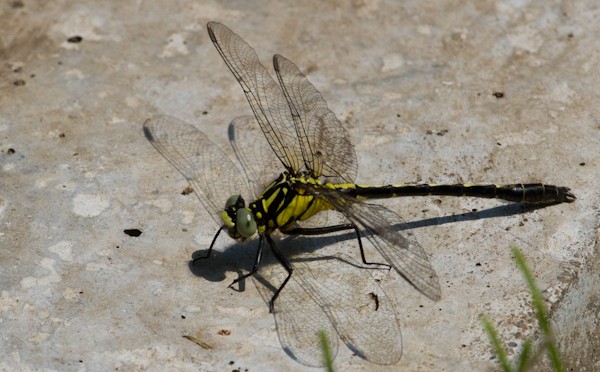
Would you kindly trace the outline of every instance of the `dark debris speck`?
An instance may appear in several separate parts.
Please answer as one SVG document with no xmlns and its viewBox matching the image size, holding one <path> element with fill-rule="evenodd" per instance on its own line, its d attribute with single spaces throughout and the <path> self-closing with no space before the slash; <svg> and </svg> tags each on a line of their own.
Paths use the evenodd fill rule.
<svg viewBox="0 0 600 372">
<path fill-rule="evenodd" d="M 79 43 L 84 39 L 81 36 L 77 35 L 76 36 L 72 36 L 67 39 L 68 42 L 71 43 Z"/>
<path fill-rule="evenodd" d="M 122 231 L 126 234 L 126 235 L 134 237 L 139 237 L 142 233 L 142 231 L 138 229 L 126 229 Z"/>
</svg>

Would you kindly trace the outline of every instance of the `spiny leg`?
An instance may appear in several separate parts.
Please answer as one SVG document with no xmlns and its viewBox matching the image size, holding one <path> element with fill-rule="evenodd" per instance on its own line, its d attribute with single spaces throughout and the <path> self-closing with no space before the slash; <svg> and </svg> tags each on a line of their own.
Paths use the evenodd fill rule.
<svg viewBox="0 0 600 372">
<path fill-rule="evenodd" d="M 360 234 L 360 231 L 356 225 L 352 223 L 348 223 L 346 224 L 342 224 L 330 226 L 309 228 L 295 227 L 287 230 L 281 229 L 279 230 L 284 234 L 293 236 L 300 235 L 312 236 L 317 235 L 322 235 L 336 232 L 340 231 L 351 230 L 351 229 L 355 231 L 357 238 L 361 257 L 363 264 L 372 266 L 373 265 L 385 266 L 388 270 L 392 267 L 388 264 L 375 262 L 367 262 Z"/>
<path fill-rule="evenodd" d="M 196 265 L 196 262 L 200 260 L 209 258 L 212 252 L 212 250 L 217 239 L 221 232 L 221 231 L 225 229 L 225 226 L 221 226 L 215 235 L 210 245 L 206 255 L 201 257 L 194 258 L 192 261 L 192 264 Z"/>
<path fill-rule="evenodd" d="M 232 288 L 235 284 L 251 276 L 257 272 L 260 267 L 260 265 L 262 258 L 262 253 L 264 244 L 264 240 L 262 235 L 259 238 L 258 250 L 257 248 L 256 257 L 253 266 L 252 270 L 248 273 L 241 276 L 234 280 L 228 287 L 228 288 Z"/>
<path fill-rule="evenodd" d="M 259 237 L 259 243 L 253 267 L 250 272 L 241 276 L 233 281 L 228 287 L 230 288 L 237 283 L 255 274 L 260 267 L 264 243 L 264 239 L 265 237 L 275 257 L 286 270 L 289 274 L 277 290 L 269 302 L 269 310 L 271 314 L 274 310 L 274 302 L 279 295 L 281 291 L 287 283 L 292 275 L 293 269 L 290 263 L 278 249 L 270 236 L 266 234 L 263 239 L 263 235 Z M 195 258 L 193 261 L 194 265 L 199 260 L 209 258 L 215 243 L 222 230 L 224 230 L 224 226 L 221 226 L 215 235 L 207 252 L 206 256 Z"/>
<path fill-rule="evenodd" d="M 278 297 L 280 293 L 287 283 L 291 277 L 293 272 L 293 268 L 289 261 L 285 257 L 278 249 L 269 234 L 265 234 L 265 237 L 270 247 L 272 252 L 281 265 L 285 268 L 288 273 L 288 275 L 272 297 L 269 303 L 269 312 L 272 313 L 274 312 L 274 302 Z"/>
</svg>

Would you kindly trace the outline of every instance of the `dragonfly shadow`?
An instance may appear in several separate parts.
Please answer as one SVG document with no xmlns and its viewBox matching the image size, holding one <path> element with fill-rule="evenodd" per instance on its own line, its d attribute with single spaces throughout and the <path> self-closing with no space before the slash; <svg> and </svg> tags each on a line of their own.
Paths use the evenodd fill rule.
<svg viewBox="0 0 600 372">
<path fill-rule="evenodd" d="M 209 257 L 206 257 L 208 250 L 200 250 L 193 253 L 191 259 L 188 263 L 188 267 L 193 274 L 212 282 L 220 282 L 225 280 L 227 272 L 237 272 L 237 279 L 241 278 L 247 273 L 251 271 L 255 260 L 258 247 L 258 239 L 248 240 L 242 244 L 236 242 L 232 244 L 224 243 L 225 239 L 233 242 L 229 237 L 225 236 L 216 241 L 219 249 L 214 249 Z M 317 252 L 342 240 L 350 239 L 351 234 L 343 234 L 319 236 L 285 236 L 281 237 L 273 236 L 275 243 L 288 259 L 292 259 L 296 256 Z M 270 252 L 270 247 L 265 243 L 261 260 L 260 267 L 267 268 L 272 265 L 281 265 Z M 232 289 L 239 292 L 245 291 L 245 280 L 240 280 Z M 310 260 L 325 259 L 333 257 L 325 254 L 315 258 L 300 258 L 299 262 Z"/>
<path fill-rule="evenodd" d="M 450 223 L 470 221 L 510 216 L 527 213 L 539 209 L 548 207 L 548 205 L 534 206 L 536 205 L 511 204 L 507 204 L 478 211 L 473 211 L 441 217 L 429 218 L 410 222 L 400 223 L 394 226 L 399 230 L 404 230 L 425 227 L 442 225 Z"/>
<path fill-rule="evenodd" d="M 311 256 L 312 252 L 302 251 L 298 249 L 294 256 L 290 257 L 290 260 L 293 265 L 316 263 L 330 261 L 335 261 L 339 264 L 350 265 L 357 269 L 369 269 L 371 268 L 357 263 L 357 262 L 350 259 L 345 259 L 339 255 L 327 254 L 325 255 Z M 270 291 L 271 295 L 274 294 L 278 287 L 274 285 L 270 280 L 263 275 L 260 272 L 253 278 Z M 266 268 L 270 265 L 279 265 L 279 263 L 269 251 L 263 258 Z M 264 296 L 261 291 L 261 296 L 267 305 L 271 299 L 271 296 Z M 314 238 L 302 239 L 303 240 L 314 240 Z M 319 248 L 317 247 L 313 251 Z"/>
<path fill-rule="evenodd" d="M 226 279 L 225 273 L 231 271 L 237 273 L 239 279 L 246 273 L 250 272 L 254 263 L 258 246 L 258 239 L 248 240 L 242 244 L 236 243 L 228 244 L 224 241 L 232 242 L 226 235 L 217 240 L 217 246 L 223 249 L 214 249 L 210 256 L 206 258 L 207 250 L 200 250 L 193 253 L 188 265 L 193 274 L 212 282 L 219 282 Z M 401 231 L 459 222 L 472 221 L 482 219 L 496 218 L 527 213 L 548 206 L 534 206 L 515 204 L 507 204 L 478 211 L 424 219 L 407 222 L 400 222 L 392 226 L 397 231 Z M 288 259 L 305 254 L 319 252 L 342 241 L 348 241 L 358 238 L 352 229 L 345 232 L 315 236 L 286 236 L 280 237 L 274 236 L 275 243 Z M 261 261 L 261 267 L 280 264 L 270 253 L 270 249 L 266 243 Z M 234 290 L 242 292 L 245 290 L 245 281 L 241 280 Z M 330 259 L 335 257 L 325 252 L 317 259 Z M 301 258 L 305 260 L 314 260 L 318 258 Z M 361 237 L 369 234 L 363 231 Z M 336 254 L 336 250 L 328 253 Z"/>
<path fill-rule="evenodd" d="M 391 227 L 396 231 L 402 231 L 433 226 L 438 226 L 451 223 L 473 221 L 483 219 L 500 218 L 515 215 L 524 214 L 539 209 L 548 207 L 550 205 L 540 205 L 506 204 L 478 211 L 471 211 L 459 214 L 424 219 L 407 222 L 400 221 Z M 352 229 L 335 236 L 331 242 L 323 245 L 323 246 L 341 241 L 349 241 L 358 238 Z M 312 236 L 310 237 L 303 237 L 313 246 L 318 246 L 318 241 L 322 241 L 323 236 Z M 366 238 L 371 234 L 366 231 L 361 231 L 361 236 Z M 355 250 L 358 252 L 358 243 Z M 296 254 L 301 254 L 299 250 Z"/>
<path fill-rule="evenodd" d="M 317 367 L 321 361 L 312 358 L 319 353 L 318 341 L 315 337 L 316 331 L 325 330 L 332 343 L 332 350 L 336 353 L 340 340 L 359 357 L 378 364 L 393 364 L 399 360 L 402 352 L 400 330 L 392 303 L 379 288 L 369 272 L 379 268 L 362 265 L 358 261 L 358 245 L 351 242 L 357 238 L 354 230 L 316 236 L 281 236 L 277 233 L 272 236 L 278 248 L 294 267 L 294 274 L 275 304 L 275 322 L 280 342 L 288 355 L 302 364 Z M 224 281 L 227 272 L 235 272 L 239 278 L 250 272 L 255 261 L 259 239 L 251 239 L 241 244 L 232 241 L 226 235 L 218 239 L 210 257 L 205 258 L 207 250 L 195 251 L 188 265 L 193 274 L 213 282 Z M 391 227 L 398 231 L 465 221 L 503 217 L 530 212 L 540 207 L 509 204 L 478 211 L 413 221 L 406 223 L 399 221 Z M 287 274 L 265 243 L 259 271 L 251 277 L 263 300 L 267 306 Z M 372 307 L 361 306 L 359 312 L 353 310 L 361 297 L 365 293 L 378 301 L 364 302 Z M 231 288 L 239 292 L 244 292 L 248 283 L 243 279 Z M 386 325 L 387 331 L 372 331 L 378 327 L 361 326 L 367 324 Z M 394 342 L 384 342 L 383 334 L 394 334 Z M 344 328 L 344 320 L 353 317 L 349 328 Z M 367 307 L 376 311 L 364 313 Z M 380 349 L 385 351 L 381 356 L 376 352 Z M 333 277 L 327 276 L 328 272 L 335 273 Z M 339 254 L 343 250 L 351 255 Z M 299 330 L 295 324 L 304 325 Z"/>
</svg>

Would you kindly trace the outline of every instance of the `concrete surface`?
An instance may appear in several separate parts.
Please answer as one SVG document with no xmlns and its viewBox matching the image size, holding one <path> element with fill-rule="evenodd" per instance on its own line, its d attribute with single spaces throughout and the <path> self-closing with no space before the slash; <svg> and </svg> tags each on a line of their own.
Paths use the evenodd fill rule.
<svg viewBox="0 0 600 372">
<path fill-rule="evenodd" d="M 218 242 L 213 262 L 190 268 L 191 255 L 207 248 L 217 227 L 194 195 L 181 195 L 187 182 L 147 143 L 140 126 L 155 113 L 169 114 L 193 123 L 227 149 L 226 126 L 234 117 L 251 113 L 243 94 L 211 43 L 204 27 L 209 19 L 224 22 L 253 46 L 269 69 L 272 54 L 281 53 L 296 63 L 310 78 L 352 134 L 360 164 L 358 182 L 542 182 L 570 186 L 579 199 L 574 203 L 530 211 L 491 200 L 436 198 L 410 198 L 383 203 L 407 220 L 441 278 L 442 298 L 437 304 L 425 299 L 394 274 L 385 275 L 381 285 L 395 304 L 403 334 L 404 354 L 397 366 L 383 367 L 360 360 L 342 345 L 335 363 L 339 370 L 493 370 L 498 368 L 479 318 L 483 313 L 492 318 L 513 357 L 526 338 L 539 338 L 525 285 L 511 258 L 510 244 L 522 248 L 549 306 L 566 366 L 586 372 L 600 369 L 598 329 L 598 228 L 600 141 L 598 90 L 600 83 L 599 7 L 592 0 L 556 2 L 503 1 L 494 3 L 437 1 L 275 2 L 158 1 L 114 2 L 35 2 L 16 0 L 0 4 L 0 57 L 0 370 L 304 370 L 281 350 L 273 318 L 252 281 L 244 282 L 240 293 L 226 286 L 251 266 L 254 251 L 223 238 Z M 187 339 L 184 334 L 211 345 L 208 350 Z M 141 229 L 139 237 L 125 235 L 124 229 Z"/>
</svg>

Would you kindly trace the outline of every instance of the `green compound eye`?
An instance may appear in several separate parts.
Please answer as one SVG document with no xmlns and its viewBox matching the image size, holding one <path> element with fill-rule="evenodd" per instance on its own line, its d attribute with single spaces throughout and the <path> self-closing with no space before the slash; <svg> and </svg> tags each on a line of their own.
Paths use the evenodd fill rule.
<svg viewBox="0 0 600 372">
<path fill-rule="evenodd" d="M 225 204 L 225 209 L 226 209 L 237 204 L 238 200 L 240 197 L 240 195 L 231 195 L 227 200 Z"/>
<path fill-rule="evenodd" d="M 238 233 L 244 238 L 247 238 L 251 236 L 255 233 L 257 229 L 257 225 L 250 211 L 246 209 L 238 209 L 236 216 L 236 225 Z"/>
</svg>

